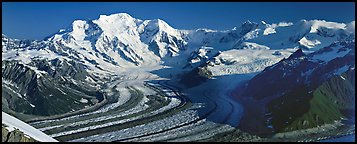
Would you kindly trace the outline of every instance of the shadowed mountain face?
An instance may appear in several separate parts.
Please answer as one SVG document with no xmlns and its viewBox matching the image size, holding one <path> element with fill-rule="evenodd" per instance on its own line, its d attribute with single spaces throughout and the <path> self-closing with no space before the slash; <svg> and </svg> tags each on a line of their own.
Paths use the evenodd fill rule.
<svg viewBox="0 0 357 144">
<path fill-rule="evenodd" d="M 286 59 L 281 60 L 279 63 L 267 68 L 262 72 L 251 79 L 243 89 L 242 94 L 237 98 L 247 105 L 260 105 L 260 108 L 246 106 L 247 113 L 242 119 L 240 127 L 245 130 L 263 135 L 267 135 L 278 132 L 283 132 L 303 129 L 315 127 L 319 125 L 328 124 L 341 119 L 349 119 L 349 121 L 354 121 L 353 115 L 355 103 L 355 66 L 354 41 L 348 42 L 340 42 L 324 48 L 316 52 L 306 55 L 299 50 Z M 254 118 L 255 122 L 249 122 Z M 259 129 L 265 129 L 265 131 L 259 131 Z"/>
<path fill-rule="evenodd" d="M 349 43 L 340 43 L 341 45 L 334 44 L 328 47 L 326 47 L 314 53 L 307 55 L 303 54 L 301 50 L 299 50 L 292 54 L 289 58 L 285 59 L 274 65 L 265 69 L 264 71 L 249 81 L 247 88 L 243 94 L 245 96 L 251 96 L 257 99 L 260 99 L 276 95 L 280 95 L 293 87 L 298 86 L 303 84 L 310 85 L 313 87 L 315 87 L 331 77 L 341 68 L 346 67 L 353 66 L 355 57 L 354 52 L 354 41 Z M 323 58 L 328 57 L 327 53 L 333 56 L 325 61 Z"/>
<path fill-rule="evenodd" d="M 62 114 L 71 111 L 82 109 L 86 106 L 93 105 L 99 101 L 96 98 L 96 92 L 100 92 L 97 88 L 84 81 L 85 78 L 91 76 L 85 71 L 85 67 L 81 64 L 73 61 L 68 61 L 55 59 L 50 61 L 40 60 L 33 61 L 27 65 L 17 61 L 2 61 L 3 68 L 2 71 L 3 82 L 2 99 L 3 103 L 2 108 L 12 110 L 26 114 L 43 115 L 49 116 L 50 115 Z M 88 103 L 81 103 L 80 99 L 89 99 Z"/>
<path fill-rule="evenodd" d="M 350 70 L 339 76 L 335 76 L 323 83 L 319 86 L 313 91 L 309 91 L 305 88 L 298 87 L 291 92 L 271 101 L 268 105 L 268 111 L 272 112 L 271 115 L 272 118 L 271 121 L 272 126 L 278 131 L 291 131 L 293 130 L 311 128 L 320 125 L 332 123 L 336 120 L 340 120 L 342 118 L 348 119 L 354 123 L 354 119 L 349 119 L 354 117 L 354 113 L 350 113 L 355 111 L 355 85 L 354 81 L 355 75 L 355 70 Z"/>
</svg>

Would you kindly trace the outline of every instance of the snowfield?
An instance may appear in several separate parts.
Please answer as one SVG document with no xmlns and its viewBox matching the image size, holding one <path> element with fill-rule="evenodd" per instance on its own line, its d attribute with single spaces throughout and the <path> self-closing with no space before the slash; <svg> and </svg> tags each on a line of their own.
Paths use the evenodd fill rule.
<svg viewBox="0 0 357 144">
<path fill-rule="evenodd" d="M 281 59 L 286 58 L 292 54 L 296 49 L 275 50 L 263 49 L 256 50 L 254 49 L 238 50 L 234 49 L 232 50 L 224 51 L 214 58 L 208 65 L 208 69 L 212 72 L 213 76 L 218 76 L 236 74 L 244 74 L 257 72 L 261 71 L 265 68 L 274 64 L 280 61 Z"/>
</svg>

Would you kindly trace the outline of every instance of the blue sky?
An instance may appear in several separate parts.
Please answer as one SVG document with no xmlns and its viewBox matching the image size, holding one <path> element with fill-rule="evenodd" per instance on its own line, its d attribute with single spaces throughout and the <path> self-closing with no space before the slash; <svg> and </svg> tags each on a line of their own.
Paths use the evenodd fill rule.
<svg viewBox="0 0 357 144">
<path fill-rule="evenodd" d="M 109 14 L 125 12 L 136 18 L 143 19 L 161 19 L 165 21 L 174 28 L 181 29 L 188 29 L 207 28 L 221 30 L 231 29 L 236 26 L 240 26 L 243 22 L 248 20 L 258 22 L 263 20 L 268 23 L 275 23 L 283 21 L 290 22 L 295 22 L 304 19 L 308 20 L 315 19 L 322 19 L 327 21 L 342 22 L 350 22 L 355 20 L 355 4 L 352 2 L 317 2 L 313 3 L 309 2 L 226 2 L 219 3 L 215 2 L 186 2 L 184 3 L 174 2 L 115 2 L 111 3 L 107 2 L 100 3 L 96 2 L 7 2 L 2 2 L 2 29 L 3 33 L 11 38 L 24 39 L 42 39 L 58 31 L 59 29 L 68 27 L 75 19 L 98 19 L 100 14 Z"/>
</svg>

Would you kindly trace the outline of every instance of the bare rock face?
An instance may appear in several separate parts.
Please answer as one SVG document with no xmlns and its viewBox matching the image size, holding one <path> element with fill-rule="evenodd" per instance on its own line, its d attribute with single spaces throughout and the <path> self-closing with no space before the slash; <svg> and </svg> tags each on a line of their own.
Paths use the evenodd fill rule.
<svg viewBox="0 0 357 144">
<path fill-rule="evenodd" d="M 3 127 L 2 130 L 2 142 L 5 142 L 7 140 L 7 136 L 9 132 L 8 131 L 7 129 Z"/>
<path fill-rule="evenodd" d="M 5 128 L 7 126 L 3 125 L 2 128 L 2 142 L 38 142 L 38 141 L 26 135 L 22 132 L 17 129 L 14 130 L 10 132 Z"/>
</svg>

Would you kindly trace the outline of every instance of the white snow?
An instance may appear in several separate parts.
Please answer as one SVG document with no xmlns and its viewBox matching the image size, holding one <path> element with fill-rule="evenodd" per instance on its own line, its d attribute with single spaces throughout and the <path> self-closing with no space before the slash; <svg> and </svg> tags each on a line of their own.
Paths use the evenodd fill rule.
<svg viewBox="0 0 357 144">
<path fill-rule="evenodd" d="M 244 42 L 240 45 L 240 47 L 238 48 L 243 49 L 249 49 L 260 50 L 264 49 L 269 50 L 270 48 L 266 46 L 257 44 L 258 43 Z"/>
<path fill-rule="evenodd" d="M 218 76 L 232 74 L 241 74 L 258 72 L 263 70 L 263 69 L 276 63 L 285 57 L 286 58 L 295 50 L 293 49 L 280 50 L 281 55 L 273 55 L 275 52 L 275 50 L 271 50 L 263 49 L 256 50 L 252 49 L 238 50 L 233 49 L 233 50 L 224 51 L 214 59 L 217 61 L 211 62 L 213 66 L 208 65 L 208 69 L 212 72 L 214 76 Z"/>
<path fill-rule="evenodd" d="M 112 109 L 116 108 L 130 100 L 131 96 L 131 95 L 128 89 L 126 88 L 121 87 L 116 89 L 118 90 L 120 95 L 119 95 L 117 99 L 118 101 L 115 103 L 110 104 L 103 107 L 97 111 L 95 111 L 96 113 L 99 112 L 105 112 Z M 145 98 L 144 99 L 145 101 Z M 144 104 L 144 101 L 143 102 Z"/>
<path fill-rule="evenodd" d="M 266 22 L 262 21 L 262 24 L 265 25 L 265 28 L 263 32 L 263 35 L 268 35 L 276 33 L 276 29 L 280 27 L 285 27 L 293 25 L 293 23 L 289 22 L 279 22 L 278 24 L 272 23 L 274 24 L 267 24 Z"/>
<path fill-rule="evenodd" d="M 352 49 L 350 49 L 343 51 L 338 52 L 338 51 L 341 46 L 339 46 L 331 48 L 334 50 L 326 52 L 325 52 L 321 54 L 314 54 L 312 58 L 314 60 L 320 60 L 326 63 L 338 57 L 342 57 L 348 54 L 351 50 Z"/>
<path fill-rule="evenodd" d="M 31 107 L 35 107 L 35 105 L 34 105 L 30 103 L 29 103 Z"/>
<path fill-rule="evenodd" d="M 198 57 L 193 59 L 189 62 L 193 63 L 197 63 L 201 61 L 199 58 L 200 57 Z"/>
<path fill-rule="evenodd" d="M 327 22 L 324 20 L 313 20 L 308 22 L 312 23 L 311 24 L 311 31 L 309 32 L 314 33 L 318 32 L 317 31 L 317 29 L 319 29 L 321 27 L 325 27 L 331 29 L 345 29 L 346 25 L 347 24 L 341 23 L 331 22 Z"/>
<path fill-rule="evenodd" d="M 88 100 L 83 98 L 81 98 L 80 102 L 83 103 L 88 103 Z"/>
<path fill-rule="evenodd" d="M 245 35 L 246 38 L 244 42 L 250 42 L 266 46 L 272 49 L 281 49 L 292 48 L 296 47 L 300 44 L 307 46 L 315 51 L 319 49 L 329 45 L 340 38 L 339 33 L 340 31 L 347 32 L 348 35 L 354 32 L 350 32 L 353 28 L 353 23 L 347 25 L 342 23 L 328 22 L 321 20 L 301 20 L 295 24 L 283 22 L 278 24 L 266 24 L 266 28 L 261 29 L 257 29 Z M 317 31 L 326 32 L 329 36 L 323 36 Z"/>
<path fill-rule="evenodd" d="M 91 77 L 87 76 L 86 76 L 85 80 L 91 82 L 95 82 Z"/>
<path fill-rule="evenodd" d="M 290 22 L 282 22 L 275 24 L 269 24 L 263 21 L 257 27 L 244 35 L 239 33 L 244 27 L 237 27 L 230 30 L 220 31 L 207 29 L 187 30 L 182 30 L 174 29 L 164 21 L 159 19 L 147 20 L 136 19 L 125 13 L 117 13 L 119 14 L 101 15 L 98 19 L 92 20 L 76 20 L 72 23 L 72 27 L 66 30 L 62 30 L 50 38 L 44 44 L 54 44 L 54 49 L 59 50 L 69 55 L 80 59 L 83 63 L 89 67 L 88 71 L 92 71 L 96 73 L 106 73 L 105 71 L 117 73 L 124 72 L 129 68 L 134 68 L 141 66 L 153 69 L 165 62 L 176 67 L 185 67 L 187 58 L 193 64 L 198 64 L 208 58 L 213 56 L 207 53 L 212 50 L 211 54 L 216 54 L 217 51 L 226 51 L 235 48 L 260 49 L 285 49 L 294 48 L 303 45 L 309 48 L 313 51 L 317 50 L 339 39 L 337 31 L 341 30 L 349 33 L 354 33 L 354 21 L 347 24 L 331 22 L 327 22 L 322 20 L 303 20 L 294 24 Z M 52 59 L 56 58 L 65 59 L 71 59 L 66 56 L 61 56 L 45 47 L 44 49 L 39 50 L 23 48 L 26 50 L 6 50 L 2 53 L 3 59 L 11 59 L 20 60 L 27 65 L 34 57 Z M 329 32 L 336 35 L 332 37 L 324 37 L 315 33 L 320 29 L 325 29 Z M 104 71 L 97 68 L 86 59 L 95 61 Z M 198 51 L 197 57 L 189 59 L 193 51 Z M 158 45 L 157 49 L 148 47 L 153 43 Z M 183 46 L 179 47 L 178 41 L 182 41 Z M 248 25 L 256 26 L 251 21 Z M 71 50 L 64 50 L 67 46 Z M 118 65 L 110 63 L 115 61 Z M 102 53 L 108 55 L 103 57 Z M 89 77 L 87 80 L 93 82 Z M 185 50 L 179 49 L 184 47 Z M 165 59 L 166 55 L 169 58 Z"/>
<path fill-rule="evenodd" d="M 322 43 L 320 41 L 316 39 L 314 40 L 309 40 L 305 38 L 307 37 L 303 37 L 299 42 L 300 44 L 307 47 L 308 48 L 312 48 L 320 44 Z"/>
<path fill-rule="evenodd" d="M 269 27 L 265 29 L 263 33 L 263 35 L 267 35 L 272 34 L 277 32 L 275 31 L 274 27 Z"/>
<path fill-rule="evenodd" d="M 291 22 L 279 22 L 278 26 L 283 27 L 290 26 L 294 24 Z"/>
<path fill-rule="evenodd" d="M 31 50 L 19 51 L 11 49 L 12 50 L 7 50 L 2 52 L 2 60 L 9 60 L 7 59 L 19 60 L 23 62 L 25 64 L 27 64 L 31 62 L 33 58 L 40 59 L 50 59 L 48 60 L 54 59 L 60 56 L 58 55 L 53 52 L 46 50 Z M 19 55 L 17 56 L 16 54 L 18 53 Z"/>
<path fill-rule="evenodd" d="M 44 142 L 59 142 L 51 137 L 50 137 L 39 130 L 25 123 L 10 115 L 5 113 L 6 112 L 2 112 L 2 123 L 8 125 L 10 129 L 8 130 L 14 130 L 15 128 L 18 129 L 23 132 L 27 135 L 39 141 Z"/>
<path fill-rule="evenodd" d="M 200 64 L 206 60 L 217 54 L 218 52 L 215 48 L 211 47 L 203 46 L 201 47 L 193 53 L 192 54 L 192 59 L 190 61 L 191 64 L 199 65 Z"/>
<path fill-rule="evenodd" d="M 67 93 L 66 93 L 59 88 L 56 89 L 59 90 L 62 94 L 67 95 Z"/>
<path fill-rule="evenodd" d="M 44 131 L 56 128 L 64 126 L 62 125 L 55 125 L 57 126 L 53 126 L 47 127 L 39 128 L 40 131 Z"/>
</svg>

